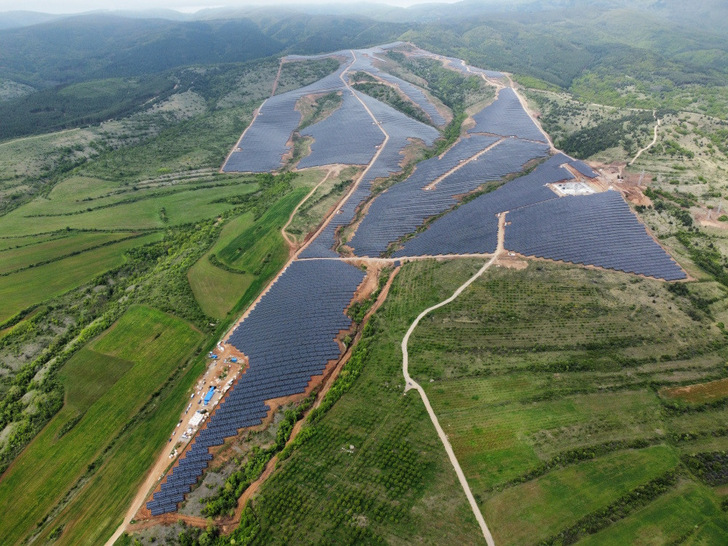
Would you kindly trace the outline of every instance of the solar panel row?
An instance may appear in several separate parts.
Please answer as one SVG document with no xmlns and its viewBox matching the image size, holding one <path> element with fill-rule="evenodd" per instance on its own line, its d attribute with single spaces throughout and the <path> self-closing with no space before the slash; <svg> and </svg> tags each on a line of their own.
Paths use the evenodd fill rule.
<svg viewBox="0 0 728 546">
<path fill-rule="evenodd" d="M 572 196 L 536 204 L 510 213 L 508 219 L 512 224 L 506 228 L 505 248 L 522 254 L 587 265 L 591 265 L 668 280 L 686 279 L 686 274 L 647 232 L 618 192 L 608 191 L 587 196 Z"/>
<path fill-rule="evenodd" d="M 524 109 L 515 92 L 512 88 L 503 88 L 499 92 L 495 101 L 488 107 L 473 116 L 477 126 L 470 128 L 469 132 L 483 132 L 506 136 L 513 136 L 524 139 L 546 142 L 546 138 Z"/>
<path fill-rule="evenodd" d="M 514 139 L 505 139 L 479 157 L 444 178 L 432 190 L 424 191 L 425 187 L 457 166 L 463 161 L 481 152 L 501 138 L 481 135 L 472 135 L 459 142 L 441 158 L 435 157 L 418 164 L 414 172 L 407 180 L 392 187 L 375 199 L 350 243 L 358 256 L 378 256 L 387 249 L 388 245 L 403 236 L 416 230 L 428 218 L 446 211 L 457 203 L 455 196 L 472 192 L 486 182 L 499 180 L 507 174 L 520 171 L 525 163 L 537 157 L 542 157 L 549 152 L 546 145 Z"/>
<path fill-rule="evenodd" d="M 339 346 L 334 340 L 336 333 L 351 326 L 351 320 L 343 313 L 357 287 L 363 281 L 364 273 L 356 267 L 337 261 L 315 260 L 293 262 L 255 307 L 248 317 L 236 328 L 228 341 L 249 357 L 250 365 L 207 421 L 206 427 L 199 432 L 192 445 L 147 505 L 153 515 L 175 511 L 189 489 L 197 480 L 212 457 L 208 451 L 210 447 L 222 444 L 225 438 L 235 436 L 241 428 L 259 425 L 270 409 L 263 401 L 303 393 L 313 376 L 322 374 L 328 361 L 339 358 Z"/>
</svg>

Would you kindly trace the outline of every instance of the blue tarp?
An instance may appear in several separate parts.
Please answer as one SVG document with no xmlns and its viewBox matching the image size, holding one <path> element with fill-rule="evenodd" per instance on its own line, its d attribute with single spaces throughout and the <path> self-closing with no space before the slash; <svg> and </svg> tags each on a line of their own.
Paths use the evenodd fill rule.
<svg viewBox="0 0 728 546">
<path fill-rule="evenodd" d="M 203 400 L 204 405 L 207 405 L 212 398 L 214 394 L 215 390 L 215 386 L 211 386 L 204 398 L 204 402 Z"/>
</svg>

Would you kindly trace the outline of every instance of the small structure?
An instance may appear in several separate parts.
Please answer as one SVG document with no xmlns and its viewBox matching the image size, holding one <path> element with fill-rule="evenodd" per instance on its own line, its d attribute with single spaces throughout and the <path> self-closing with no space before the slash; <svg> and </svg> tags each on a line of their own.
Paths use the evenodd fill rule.
<svg viewBox="0 0 728 546">
<path fill-rule="evenodd" d="M 204 398 L 203 403 L 206 407 L 212 398 L 216 389 L 216 387 L 215 386 L 211 386 Z"/>
<path fill-rule="evenodd" d="M 204 419 L 204 414 L 198 411 L 193 416 L 190 420 L 189 422 L 189 426 L 193 427 L 197 427 Z"/>
</svg>

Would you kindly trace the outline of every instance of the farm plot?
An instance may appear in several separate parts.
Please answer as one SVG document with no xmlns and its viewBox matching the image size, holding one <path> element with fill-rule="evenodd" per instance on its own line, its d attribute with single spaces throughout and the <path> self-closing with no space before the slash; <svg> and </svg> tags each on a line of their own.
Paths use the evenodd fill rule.
<svg viewBox="0 0 728 546">
<path fill-rule="evenodd" d="M 666 388 L 660 391 L 660 395 L 669 399 L 673 399 L 695 404 L 703 404 L 720 400 L 728 397 L 728 379 L 723 379 L 706 383 L 681 386 L 679 387 Z"/>
<path fill-rule="evenodd" d="M 660 545 L 680 542 L 689 537 L 689 543 L 700 544 L 720 544 L 728 534 L 728 523 L 715 497 L 708 489 L 687 481 L 681 483 L 675 490 L 668 493 L 641 511 L 625 519 L 590 537 L 586 537 L 580 544 L 586 545 L 607 544 L 621 544 Z"/>
<path fill-rule="evenodd" d="M 616 501 L 673 468 L 682 454 L 725 450 L 725 407 L 704 405 L 698 413 L 667 408 L 660 386 L 722 378 L 727 342 L 706 315 L 697 315 L 696 303 L 686 294 L 675 294 L 666 283 L 650 279 L 627 278 L 624 274 L 545 263 L 531 263 L 525 270 L 492 269 L 458 299 L 424 319 L 410 340 L 410 371 L 426 390 L 498 543 L 537 542 L 573 530 L 584 517 L 591 522 Z M 657 489 L 644 489 L 644 501 L 619 501 L 619 506 L 628 506 L 616 519 L 624 518 L 632 530 L 663 512 L 651 505 L 680 485 L 671 478 Z M 702 487 L 705 508 L 690 516 L 722 534 L 727 520 L 721 513 L 716 523 L 715 498 Z M 641 460 L 648 452 L 651 463 Z M 685 479 L 697 487 L 690 474 Z"/>
<path fill-rule="evenodd" d="M 82 285 L 97 276 L 124 263 L 125 259 L 124 254 L 126 250 L 162 239 L 162 233 L 152 233 L 112 244 L 31 268 L 26 269 L 0 277 L 0 301 L 4 302 L 0 309 L 0 321 L 5 320 L 21 310 L 42 302 Z"/>
<path fill-rule="evenodd" d="M 42 240 L 35 244 L 26 245 L 15 249 L 0 250 L 0 275 L 6 275 L 15 271 L 58 260 L 67 256 L 80 253 L 125 239 L 140 235 L 139 233 L 127 232 L 108 233 L 100 232 L 71 232 L 64 235 L 62 231 L 60 235 L 48 240 Z M 15 239 L 16 243 L 23 239 Z"/>
<path fill-rule="evenodd" d="M 483 511 L 498 544 L 515 544 L 538 543 L 556 534 L 570 524 L 615 501 L 632 490 L 673 470 L 678 463 L 678 459 L 668 447 L 659 445 L 641 450 L 633 450 L 611 454 L 596 461 L 591 461 L 553 472 L 532 482 L 514 487 L 494 496 L 485 503 Z"/>
<path fill-rule="evenodd" d="M 154 515 L 176 511 L 177 505 L 190 490 L 212 457 L 208 450 L 212 446 L 221 445 L 225 439 L 237 435 L 239 429 L 260 424 L 270 408 L 264 404 L 266 400 L 303 393 L 314 375 L 322 374 L 327 363 L 338 358 L 341 350 L 334 339 L 340 331 L 350 327 L 352 321 L 343 313 L 365 275 L 362 271 L 345 263 L 328 261 L 293 262 L 248 316 L 235 330 L 227 341 L 248 357 L 250 365 L 207 423 L 207 427 L 198 434 L 192 447 L 174 468 L 147 506 Z"/>
<path fill-rule="evenodd" d="M 0 218 L 0 228 L 6 236 L 15 235 L 26 235 L 67 229 L 102 230 L 109 231 L 120 230 L 156 229 L 198 221 L 222 213 L 234 206 L 226 201 L 252 193 L 258 189 L 259 185 L 247 178 L 236 178 L 230 183 L 221 185 L 209 184 L 165 190 L 150 189 L 133 196 L 115 196 L 110 202 L 85 204 L 76 202 L 74 197 L 66 196 L 55 199 L 38 198 L 34 201 L 18 208 Z M 72 211 L 60 212 L 67 206 L 75 207 Z"/>
<path fill-rule="evenodd" d="M 673 281 L 686 278 L 685 272 L 647 232 L 619 193 L 614 190 L 586 196 L 570 196 L 534 205 L 511 213 L 507 218 L 512 224 L 506 228 L 506 248 L 522 254 L 582 264 L 591 265 Z"/>
<path fill-rule="evenodd" d="M 183 321 L 147 307 L 132 307 L 118 322 L 69 361 L 63 369 L 61 379 L 66 387 L 65 406 L 7 470 L 0 484 L 0 508 L 5 516 L 0 519 L 0 535 L 3 543 L 12 544 L 20 542 L 36 530 L 47 535 L 53 529 L 61 530 L 60 543 L 78 544 L 77 538 L 84 536 L 86 542 L 98 543 L 110 535 L 134 493 L 184 403 L 181 398 L 168 398 L 166 391 L 149 415 L 139 413 L 152 396 L 182 364 L 202 338 L 202 334 Z M 42 523 L 43 518 L 55 508 L 60 519 Z M 82 500 L 87 494 L 104 500 L 87 505 Z M 190 384 L 182 381 L 182 393 Z"/>
</svg>

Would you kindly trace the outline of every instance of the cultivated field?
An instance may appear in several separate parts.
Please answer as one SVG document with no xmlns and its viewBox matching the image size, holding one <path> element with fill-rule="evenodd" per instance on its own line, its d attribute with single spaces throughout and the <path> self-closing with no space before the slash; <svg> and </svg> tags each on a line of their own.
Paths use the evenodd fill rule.
<svg viewBox="0 0 728 546">
<path fill-rule="evenodd" d="M 3 515 L 0 532 L 7 543 L 15 543 L 39 533 L 42 540 L 52 536 L 63 544 L 97 543 L 105 538 L 119 523 L 124 512 L 185 402 L 185 394 L 201 368 L 190 368 L 187 361 L 202 339 L 202 334 L 183 321 L 146 307 L 133 307 L 103 335 L 85 347 L 67 363 L 59 377 L 66 387 L 64 407 L 4 474 L 0 487 Z M 43 525 L 49 514 L 54 516 L 52 525 Z"/>
</svg>

